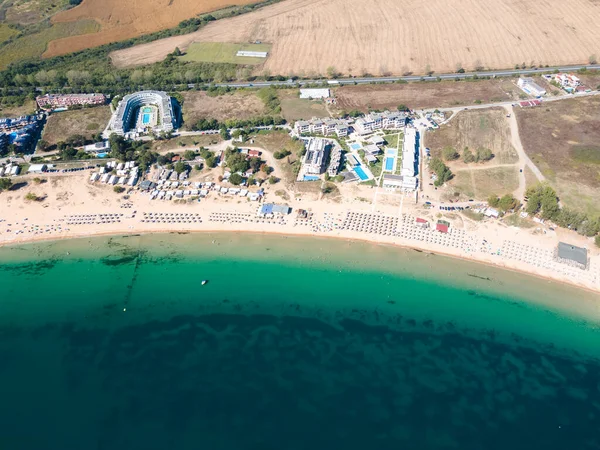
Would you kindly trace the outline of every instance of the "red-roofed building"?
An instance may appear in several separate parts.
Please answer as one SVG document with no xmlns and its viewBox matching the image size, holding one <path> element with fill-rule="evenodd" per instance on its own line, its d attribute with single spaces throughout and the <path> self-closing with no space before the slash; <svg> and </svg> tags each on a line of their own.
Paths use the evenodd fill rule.
<svg viewBox="0 0 600 450">
<path fill-rule="evenodd" d="M 429 223 L 427 220 L 420 218 L 416 218 L 416 225 L 422 228 L 427 228 L 429 227 Z"/>
<path fill-rule="evenodd" d="M 436 230 L 443 233 L 448 233 L 449 228 L 447 225 L 438 223 L 436 226 Z"/>
<path fill-rule="evenodd" d="M 249 150 L 248 152 L 248 156 L 251 157 L 259 157 L 261 154 L 261 152 L 257 150 Z"/>
<path fill-rule="evenodd" d="M 174 162 L 178 162 L 183 159 L 182 158 L 180 155 L 176 155 L 172 157 L 171 161 Z"/>
</svg>

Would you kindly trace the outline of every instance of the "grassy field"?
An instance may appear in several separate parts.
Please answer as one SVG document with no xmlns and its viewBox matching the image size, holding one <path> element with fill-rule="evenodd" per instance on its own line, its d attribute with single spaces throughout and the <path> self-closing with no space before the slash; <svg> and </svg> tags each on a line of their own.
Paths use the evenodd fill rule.
<svg viewBox="0 0 600 450">
<path fill-rule="evenodd" d="M 32 100 L 28 100 L 21 106 L 8 106 L 4 107 L 0 102 L 0 118 L 13 118 L 34 113 L 37 108 L 36 102 Z M 1 103 L 1 97 L 0 100 Z"/>
<path fill-rule="evenodd" d="M 294 163 L 298 161 L 297 152 L 303 149 L 303 145 L 301 141 L 292 139 L 286 131 L 272 131 L 265 133 L 259 133 L 250 137 L 253 141 L 250 145 L 260 147 L 271 153 L 285 149 L 290 151 L 291 155 L 275 162 L 278 167 L 275 167 L 278 174 L 281 174 L 282 181 L 289 187 L 295 185 L 296 176 L 294 169 Z M 313 183 L 297 183 L 300 185 Z"/>
<path fill-rule="evenodd" d="M 466 82 L 447 81 L 435 82 L 416 82 L 397 84 L 345 86 L 338 88 L 334 91 L 337 102 L 337 110 L 342 111 L 358 110 L 366 112 L 370 109 L 387 109 L 394 110 L 400 105 L 405 105 L 410 108 L 424 108 L 447 107 L 462 105 L 470 105 L 477 101 L 487 103 L 511 100 L 518 100 L 520 91 L 511 79 L 495 79 Z"/>
<path fill-rule="evenodd" d="M 243 44 L 227 43 L 205 42 L 194 42 L 188 47 L 184 55 L 180 57 L 180 60 L 194 62 L 225 63 L 248 65 L 256 65 L 264 63 L 267 58 L 251 57 L 244 57 L 236 56 L 236 53 L 241 50 L 251 51 L 266 52 L 270 51 L 271 46 L 267 44 Z"/>
<path fill-rule="evenodd" d="M 55 113 L 48 118 L 42 137 L 42 138 L 52 145 L 60 141 L 64 141 L 69 136 L 78 134 L 90 138 L 94 135 L 104 130 L 110 118 L 111 114 L 109 106 L 99 106 L 91 108 Z"/>
<path fill-rule="evenodd" d="M 0 17 L 3 17 L 4 21 L 8 23 L 16 23 L 22 25 L 31 25 L 49 17 L 58 12 L 65 9 L 69 6 L 68 0 L 2 0 L 0 3 Z"/>
<path fill-rule="evenodd" d="M 461 156 L 465 147 L 469 148 L 471 152 L 475 153 L 477 149 L 484 148 L 491 150 L 494 156 L 488 164 L 512 164 L 518 162 L 518 155 L 511 143 L 511 133 L 506 118 L 506 111 L 502 108 L 491 108 L 489 109 L 462 111 L 448 123 L 433 132 L 428 132 L 426 138 L 426 146 L 430 148 L 433 156 L 440 157 L 444 148 L 452 146 Z M 467 165 L 460 160 L 448 163 L 451 168 L 461 168 L 479 165 L 474 163 Z"/>
<path fill-rule="evenodd" d="M 197 91 L 187 91 L 182 94 L 184 99 L 183 110 L 184 121 L 187 128 L 191 127 L 197 121 L 204 118 L 222 121 L 229 119 L 249 119 L 253 117 L 262 116 L 267 114 L 265 106 L 262 100 L 257 96 L 255 91 L 247 91 L 240 90 L 214 97 L 208 96 L 205 92 Z"/>
<path fill-rule="evenodd" d="M 99 30 L 99 26 L 94 20 L 82 20 L 77 22 L 57 24 L 45 29 L 38 33 L 23 36 L 0 48 L 0 70 L 5 68 L 12 62 L 29 58 L 40 58 L 45 51 L 49 42 L 62 37 L 80 35 L 93 32 Z"/>
<path fill-rule="evenodd" d="M 299 91 L 295 89 L 291 90 L 279 90 L 278 95 L 280 99 L 282 112 L 283 117 L 288 121 L 303 120 L 307 120 L 315 117 L 320 118 L 329 117 L 330 115 L 323 101 L 315 100 L 301 99 L 298 97 Z"/>
<path fill-rule="evenodd" d="M 486 200 L 490 195 L 495 194 L 501 196 L 507 193 L 511 193 L 517 189 L 519 185 L 518 180 L 518 169 L 510 167 L 498 167 L 487 169 L 470 171 L 466 170 L 455 173 L 455 177 L 449 182 L 448 190 L 453 192 L 459 192 L 463 199 L 468 198 L 473 198 L 479 200 Z"/>
<path fill-rule="evenodd" d="M 166 140 L 157 140 L 152 142 L 152 150 L 160 153 L 164 153 L 172 151 L 175 152 L 190 148 L 198 148 L 204 146 L 214 145 L 219 143 L 223 140 L 219 134 L 214 135 L 184 136 Z"/>
<path fill-rule="evenodd" d="M 0 44 L 4 42 L 14 35 L 18 34 L 18 31 L 13 28 L 12 28 L 5 24 L 0 23 Z"/>
<path fill-rule="evenodd" d="M 600 99 L 593 97 L 572 99 L 547 104 L 538 108 L 527 108 L 516 110 L 521 138 L 525 151 L 542 172 L 557 192 L 563 205 L 578 209 L 593 215 L 600 214 L 600 125 Z"/>
</svg>

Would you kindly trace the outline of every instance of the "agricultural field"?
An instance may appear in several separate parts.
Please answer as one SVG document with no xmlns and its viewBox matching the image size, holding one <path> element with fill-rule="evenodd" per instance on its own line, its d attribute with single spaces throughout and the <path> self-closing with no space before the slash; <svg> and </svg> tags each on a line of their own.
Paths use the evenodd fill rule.
<svg viewBox="0 0 600 450">
<path fill-rule="evenodd" d="M 230 119 L 249 119 L 253 117 L 268 115 L 263 101 L 256 95 L 255 91 L 245 91 L 239 90 L 218 96 L 212 97 L 201 91 L 189 91 L 182 93 L 184 99 L 183 108 L 183 112 L 184 122 L 188 128 L 201 119 L 215 119 L 218 121 L 224 121 Z"/>
<path fill-rule="evenodd" d="M 343 75 L 378 75 L 435 72 L 453 72 L 460 68 L 468 70 L 478 67 L 497 69 L 525 65 L 563 65 L 575 63 L 587 63 L 590 56 L 598 53 L 600 4 L 593 0 L 571 0 L 567 12 L 561 0 L 543 0 L 539 2 L 524 2 L 520 0 L 452 0 L 441 2 L 379 0 L 375 3 L 358 0 L 287 0 L 243 15 L 214 22 L 194 33 L 117 52 L 112 61 L 134 64 L 145 64 L 161 60 L 176 47 L 185 48 L 192 42 L 269 42 L 274 47 L 263 68 L 272 74 L 310 76 L 334 71 Z M 128 16 L 132 4 L 110 0 L 103 2 L 84 1 L 83 6 L 61 14 L 73 18 L 111 16 L 113 22 Z M 154 0 L 143 2 L 136 0 L 133 10 L 150 5 L 148 16 L 156 13 L 157 19 L 147 22 L 158 28 L 163 22 L 163 12 L 155 13 Z M 179 0 L 179 4 L 190 3 L 190 16 L 199 6 L 190 0 Z M 81 15 L 78 11 L 93 8 L 100 11 Z M 122 10 L 113 4 L 122 5 Z"/>
<path fill-rule="evenodd" d="M 125 2 L 121 0 L 84 0 L 81 4 L 69 10 L 58 13 L 52 19 L 53 24 L 71 23 L 90 18 L 100 24 L 100 29 L 83 39 L 71 37 L 61 39 L 51 42 L 44 56 L 49 57 L 68 53 L 98 46 L 174 27 L 183 20 L 191 18 L 203 13 L 209 12 L 235 5 L 244 5 L 257 2 L 254 0 L 204 0 L 200 2 L 193 0 L 134 0 Z"/>
<path fill-rule="evenodd" d="M 465 200 L 468 198 L 473 198 L 479 200 L 486 200 L 491 195 L 497 195 L 501 196 L 508 193 L 512 193 L 519 188 L 518 171 L 517 167 L 493 167 L 479 170 L 464 170 L 456 172 L 454 178 L 448 183 L 447 190 L 453 193 L 457 191 L 460 195 L 459 199 Z"/>
<path fill-rule="evenodd" d="M 460 105 L 470 105 L 477 101 L 488 103 L 514 100 L 518 99 L 521 92 L 512 79 L 495 79 L 466 82 L 462 81 L 424 82 L 417 82 L 392 84 L 345 86 L 335 89 L 336 108 L 339 112 L 357 110 L 366 112 L 370 109 L 385 109 L 394 110 L 400 105 L 404 105 L 412 109 L 444 107 L 450 107 Z"/>
<path fill-rule="evenodd" d="M 62 23 L 51 26 L 37 33 L 25 35 L 15 40 L 0 48 L 0 70 L 4 69 L 12 62 L 29 58 L 40 58 L 45 51 L 49 42 L 62 37 L 71 36 L 80 41 L 86 41 L 80 35 L 92 33 L 100 28 L 95 21 L 87 19 L 71 23 Z"/>
<path fill-rule="evenodd" d="M 98 106 L 92 108 L 54 113 L 47 119 L 42 138 L 52 145 L 64 140 L 71 135 L 82 135 L 89 139 L 94 135 L 104 130 L 111 116 L 110 106 Z"/>
<path fill-rule="evenodd" d="M 427 133 L 425 137 L 425 145 L 431 149 L 432 156 L 441 158 L 443 149 L 447 147 L 453 147 L 461 156 L 466 146 L 474 153 L 480 148 L 485 148 L 492 151 L 493 159 L 485 163 L 486 165 L 515 164 L 519 160 L 517 152 L 511 144 L 511 133 L 509 125 L 506 119 L 506 112 L 504 108 L 497 107 L 488 109 L 461 111 L 452 119 L 438 129 Z M 460 159 L 447 163 L 453 171 L 458 168 L 466 168 L 481 165 L 476 163 L 465 164 Z"/>
<path fill-rule="evenodd" d="M 285 90 L 277 90 L 281 105 L 282 114 L 286 121 L 307 120 L 315 117 L 320 118 L 329 117 L 330 114 L 325 105 L 324 101 L 320 100 L 299 99 L 299 91 L 295 89 L 287 89 Z"/>
<path fill-rule="evenodd" d="M 255 65 L 264 63 L 268 58 L 236 56 L 237 52 L 241 50 L 248 51 L 265 52 L 269 52 L 271 46 L 267 44 L 243 44 L 225 43 L 204 42 L 200 43 L 194 43 L 189 46 L 184 55 L 179 58 L 184 61 L 195 62 L 228 63 L 244 65 Z"/>
<path fill-rule="evenodd" d="M 563 205 L 580 210 L 592 215 L 600 213 L 600 126 L 600 97 L 587 97 L 546 103 L 541 107 L 515 110 L 524 149 L 556 191 Z"/>
</svg>

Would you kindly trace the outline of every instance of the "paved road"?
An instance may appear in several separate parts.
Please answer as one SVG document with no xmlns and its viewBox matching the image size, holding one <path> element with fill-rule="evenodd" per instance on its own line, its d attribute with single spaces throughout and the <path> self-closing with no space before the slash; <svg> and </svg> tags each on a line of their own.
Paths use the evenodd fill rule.
<svg viewBox="0 0 600 450">
<path fill-rule="evenodd" d="M 252 87 L 287 86 L 327 83 L 332 86 L 341 85 L 366 84 L 379 83 L 391 83 L 399 81 L 435 81 L 439 79 L 446 80 L 452 80 L 472 78 L 475 76 L 482 77 L 507 77 L 517 75 L 527 75 L 552 72 L 556 71 L 565 72 L 573 72 L 581 69 L 596 70 L 600 70 L 600 64 L 594 65 L 557 66 L 537 69 L 515 69 L 491 71 L 437 74 L 429 76 L 418 76 L 382 77 L 341 78 L 333 80 L 322 79 L 318 80 L 298 80 L 245 82 L 223 83 L 216 84 L 216 86 L 237 88 Z M 188 85 L 192 88 L 196 85 Z"/>
</svg>

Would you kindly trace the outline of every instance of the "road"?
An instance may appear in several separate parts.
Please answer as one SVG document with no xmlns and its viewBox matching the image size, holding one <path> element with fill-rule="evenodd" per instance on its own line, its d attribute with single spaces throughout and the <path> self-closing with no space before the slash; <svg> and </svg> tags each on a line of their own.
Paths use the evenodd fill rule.
<svg viewBox="0 0 600 450">
<path fill-rule="evenodd" d="M 514 69 L 489 71 L 437 74 L 429 76 L 414 76 L 416 75 L 393 77 L 372 77 L 350 78 L 340 78 L 333 80 L 322 79 L 304 80 L 264 81 L 248 82 L 219 83 L 215 86 L 222 87 L 242 88 L 249 87 L 292 86 L 298 85 L 302 86 L 307 85 L 327 83 L 334 87 L 338 85 L 370 84 L 375 83 L 392 83 L 400 81 L 420 81 L 457 80 L 478 77 L 508 77 L 518 75 L 527 75 L 554 72 L 554 71 L 565 72 L 574 72 L 582 69 L 595 70 L 600 70 L 600 64 L 593 65 L 584 65 L 558 66 L 535 69 Z M 197 85 L 191 84 L 187 87 L 194 88 Z"/>
</svg>

